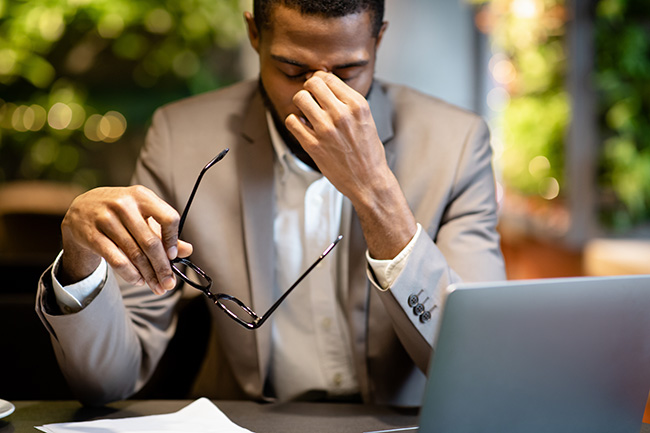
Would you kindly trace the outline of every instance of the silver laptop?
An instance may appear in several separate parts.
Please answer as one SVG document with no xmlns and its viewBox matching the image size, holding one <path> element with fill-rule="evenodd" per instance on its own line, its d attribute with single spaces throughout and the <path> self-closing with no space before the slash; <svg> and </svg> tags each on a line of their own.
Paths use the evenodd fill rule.
<svg viewBox="0 0 650 433">
<path fill-rule="evenodd" d="M 449 287 L 420 417 L 420 432 L 429 433 L 487 432 L 558 433 L 638 433 L 647 429 L 642 420 L 650 389 L 650 276 L 553 279 L 477 284 L 461 284 Z"/>
</svg>

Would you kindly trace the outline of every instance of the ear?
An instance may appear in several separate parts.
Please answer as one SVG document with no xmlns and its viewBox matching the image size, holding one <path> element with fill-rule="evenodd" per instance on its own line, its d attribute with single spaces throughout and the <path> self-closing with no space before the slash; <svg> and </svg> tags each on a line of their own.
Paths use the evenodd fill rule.
<svg viewBox="0 0 650 433">
<path fill-rule="evenodd" d="M 253 16 L 250 12 L 246 11 L 244 14 L 244 18 L 246 22 L 249 40 L 252 47 L 255 51 L 259 53 L 260 33 L 257 27 Z"/>
<path fill-rule="evenodd" d="M 375 46 L 375 49 L 378 49 L 381 42 L 384 34 L 388 26 L 388 22 L 383 20 L 382 25 L 378 34 Z"/>
</svg>

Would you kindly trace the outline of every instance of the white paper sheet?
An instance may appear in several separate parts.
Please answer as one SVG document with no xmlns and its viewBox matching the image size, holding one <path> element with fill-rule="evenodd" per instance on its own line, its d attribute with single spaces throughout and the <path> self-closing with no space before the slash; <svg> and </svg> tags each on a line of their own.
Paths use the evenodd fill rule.
<svg viewBox="0 0 650 433">
<path fill-rule="evenodd" d="M 209 400 L 205 398 L 200 398 L 179 411 L 169 414 L 145 416 L 119 419 L 110 419 L 81 422 L 50 424 L 34 427 L 46 433 L 138 433 L 159 433 L 163 432 L 186 433 L 253 433 L 234 423 Z"/>
</svg>

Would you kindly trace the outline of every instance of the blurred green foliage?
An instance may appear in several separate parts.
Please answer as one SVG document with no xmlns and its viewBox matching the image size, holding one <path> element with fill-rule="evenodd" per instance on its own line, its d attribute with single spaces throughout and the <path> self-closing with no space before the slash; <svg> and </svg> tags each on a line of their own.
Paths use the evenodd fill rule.
<svg viewBox="0 0 650 433">
<path fill-rule="evenodd" d="M 142 129 L 156 107 L 173 99 L 219 87 L 237 79 L 236 50 L 245 33 L 239 0 L 0 0 L 0 182 L 16 179 L 51 179 L 76 182 L 91 187 L 102 181 L 100 174 L 88 168 L 88 159 L 115 141 L 128 139 L 129 134 Z"/>
<path fill-rule="evenodd" d="M 599 173 L 600 186 L 605 191 L 601 212 L 605 224 L 619 230 L 650 220 L 650 3 L 646 0 L 600 0 L 596 7 L 595 29 L 596 33 L 596 84 L 599 94 L 598 108 L 600 133 L 603 139 L 603 149 Z"/>
<path fill-rule="evenodd" d="M 550 200 L 560 197 L 564 186 L 564 157 L 565 135 L 570 119 L 570 100 L 564 86 L 567 64 L 565 41 L 566 17 L 565 0 L 480 0 L 474 2 L 483 4 L 477 19 L 478 27 L 490 35 L 495 53 L 490 63 L 490 70 L 499 90 L 505 94 L 505 102 L 497 106 L 491 105 L 498 113 L 498 130 L 503 141 L 503 150 L 499 163 L 503 180 L 507 189 L 522 195 L 540 197 Z"/>
</svg>

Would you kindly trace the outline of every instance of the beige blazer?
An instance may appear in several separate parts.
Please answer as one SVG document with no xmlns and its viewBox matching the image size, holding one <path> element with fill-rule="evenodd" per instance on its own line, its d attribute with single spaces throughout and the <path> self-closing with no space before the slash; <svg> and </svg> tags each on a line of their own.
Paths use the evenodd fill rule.
<svg viewBox="0 0 650 433">
<path fill-rule="evenodd" d="M 343 218 L 351 223 L 338 250 L 347 250 L 348 254 L 336 253 L 327 260 L 339 260 L 340 277 L 355 363 L 364 401 L 384 404 L 419 405 L 434 341 L 442 292 L 451 282 L 506 279 L 496 231 L 497 207 L 487 126 L 479 117 L 408 88 L 376 82 L 368 98 L 388 159 L 415 216 L 424 229 L 401 275 L 389 291 L 381 291 L 370 282 L 365 257 L 366 246 L 357 216 L 349 202 L 345 202 Z M 214 291 L 232 294 L 262 313 L 270 306 L 274 272 L 273 223 L 274 213 L 273 174 L 274 154 L 267 128 L 264 105 L 254 80 L 173 103 L 156 111 L 132 181 L 151 188 L 179 211 L 183 209 L 199 170 L 223 148 L 230 148 L 229 155 L 206 175 L 193 204 L 182 237 L 194 245 L 192 260 L 214 278 Z M 53 306 L 50 277 L 46 271 L 38 286 L 37 311 L 51 335 L 58 361 L 75 394 L 85 403 L 96 404 L 128 397 L 142 387 L 152 373 L 175 329 L 174 307 L 180 296 L 180 290 L 158 297 L 147 288 L 124 285 L 112 272 L 100 294 L 82 312 L 61 316 Z M 243 328 L 212 307 L 212 346 L 195 390 L 210 397 L 264 399 L 264 385 L 268 369 L 271 339 L 269 325 L 252 332 Z M 407 301 L 415 293 L 433 318 L 424 324 Z"/>
</svg>

